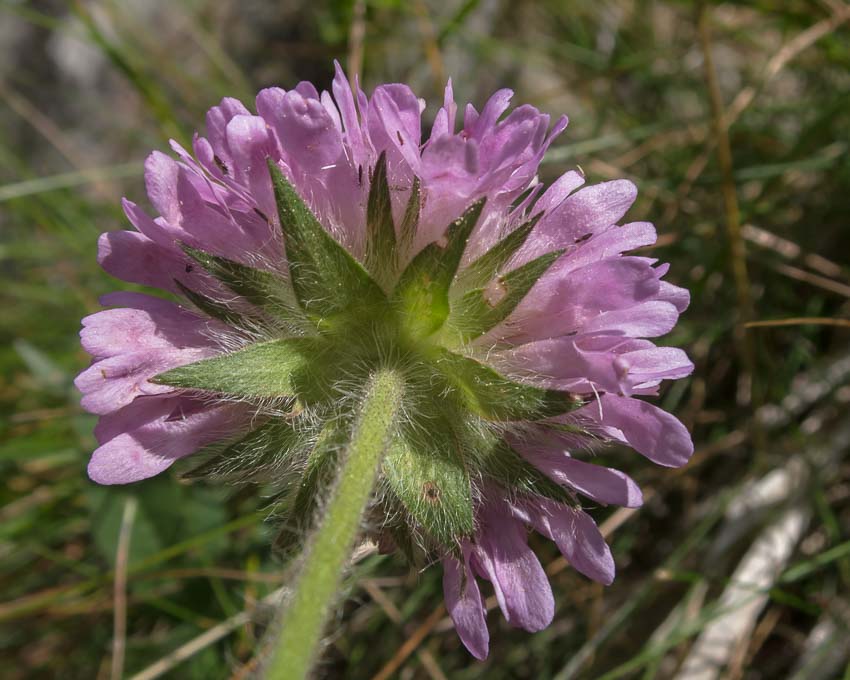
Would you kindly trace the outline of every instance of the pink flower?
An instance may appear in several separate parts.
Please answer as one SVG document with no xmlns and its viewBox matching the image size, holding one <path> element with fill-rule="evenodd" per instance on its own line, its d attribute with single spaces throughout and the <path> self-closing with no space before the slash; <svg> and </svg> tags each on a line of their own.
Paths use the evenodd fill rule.
<svg viewBox="0 0 850 680">
<path fill-rule="evenodd" d="M 125 199 L 125 213 L 136 230 L 105 233 L 100 239 L 99 260 L 106 271 L 121 279 L 171 292 L 180 303 L 136 293 L 113 293 L 102 301 L 111 308 L 83 319 L 82 344 L 95 360 L 76 380 L 86 409 L 101 416 L 88 473 L 95 482 L 120 485 L 159 474 L 178 459 L 217 442 L 228 448 L 201 467 L 211 476 L 291 481 L 295 523 L 306 527 L 336 451 L 322 442 L 345 436 L 351 392 L 372 366 L 396 363 L 409 381 L 396 441 L 386 455 L 371 534 L 389 537 L 412 556 L 424 549 L 443 557 L 445 600 L 463 642 L 478 659 L 488 655 L 488 633 L 477 578 L 490 580 L 507 621 L 532 632 L 549 625 L 555 606 L 545 573 L 526 541 L 527 526 L 552 539 L 577 571 L 608 585 L 614 578 L 613 557 L 590 516 L 580 509 L 579 495 L 598 503 L 639 507 L 642 493 L 628 475 L 590 462 L 582 452 L 600 441 L 622 441 L 660 466 L 682 466 L 693 452 L 690 436 L 675 418 L 640 397 L 655 395 L 662 380 L 685 377 L 694 368 L 683 351 L 646 340 L 669 333 L 688 303 L 688 293 L 661 280 L 668 266 L 626 252 L 655 243 L 655 229 L 645 222 L 620 223 L 637 195 L 633 183 L 622 179 L 584 187 L 584 175 L 570 170 L 544 191 L 535 176 L 545 151 L 567 124 L 523 105 L 507 114 L 512 92 L 497 91 L 479 112 L 467 104 L 461 129 L 450 83 L 428 139 L 422 141 L 422 102 L 405 84 L 380 85 L 370 97 L 351 89 L 338 65 L 331 95 L 303 82 L 290 91 L 271 87 L 257 95 L 255 116 L 237 100 L 226 99 L 207 113 L 207 137 L 194 137 L 192 154 L 172 141 L 176 158 L 154 151 L 145 163 L 147 192 L 157 217 Z"/>
</svg>

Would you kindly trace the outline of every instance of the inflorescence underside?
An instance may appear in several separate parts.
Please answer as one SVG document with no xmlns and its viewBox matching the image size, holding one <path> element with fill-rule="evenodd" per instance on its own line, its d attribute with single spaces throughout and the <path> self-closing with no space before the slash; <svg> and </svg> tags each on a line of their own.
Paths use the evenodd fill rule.
<svg viewBox="0 0 850 680">
<path fill-rule="evenodd" d="M 305 534 L 337 470 L 366 383 L 378 371 L 394 371 L 405 385 L 392 440 L 384 456 L 372 511 L 374 536 L 416 560 L 423 550 L 458 554 L 461 541 L 475 535 L 475 501 L 496 489 L 501 496 L 539 496 L 576 507 L 574 493 L 549 479 L 512 448 L 508 440 L 519 437 L 531 422 L 556 436 L 569 436 L 572 427 L 551 419 L 583 405 L 581 396 L 525 384 L 488 366 L 481 342 L 472 344 L 506 319 L 562 251 L 550 252 L 504 274 L 505 266 L 525 242 L 537 219 L 521 224 L 483 254 L 462 267 L 464 251 L 483 209 L 483 199 L 470 206 L 437 240 L 410 257 L 420 211 L 420 188 L 415 181 L 401 225 L 394 222 L 384 154 L 373 169 L 367 208 L 367 232 L 362 264 L 330 235 L 272 160 L 268 160 L 286 253 L 285 263 L 255 268 L 184 245 L 184 252 L 210 276 L 219 295 L 203 294 L 177 284 L 196 308 L 252 339 L 234 351 L 169 370 L 154 377 L 153 382 L 225 400 L 238 400 L 257 405 L 251 431 L 208 452 L 189 474 L 269 485 L 283 527 L 278 543 L 293 548 Z M 500 343 L 497 337 L 483 346 L 491 350 Z"/>
</svg>

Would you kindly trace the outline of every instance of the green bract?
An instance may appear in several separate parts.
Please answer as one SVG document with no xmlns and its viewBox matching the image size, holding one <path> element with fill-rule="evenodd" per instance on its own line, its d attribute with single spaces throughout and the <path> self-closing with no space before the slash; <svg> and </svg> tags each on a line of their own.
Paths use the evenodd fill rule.
<svg viewBox="0 0 850 680">
<path fill-rule="evenodd" d="M 277 501 L 285 521 L 279 545 L 295 545 L 308 528 L 349 439 L 356 399 L 374 374 L 388 370 L 401 377 L 403 388 L 382 466 L 375 509 L 387 534 L 409 555 L 416 544 L 450 551 L 474 532 L 474 501 L 489 485 L 502 486 L 510 494 L 536 494 L 572 504 L 570 494 L 527 463 L 502 438 L 513 422 L 545 420 L 582 405 L 573 395 L 519 383 L 486 365 L 470 344 L 504 320 L 561 253 L 546 254 L 500 277 L 499 272 L 524 243 L 537 219 L 519 227 L 459 273 L 466 245 L 484 209 L 484 200 L 474 203 L 435 241 L 408 260 L 420 212 L 419 187 L 415 182 L 401 225 L 394 225 L 385 157 L 381 156 L 374 170 L 368 199 L 364 265 L 333 239 L 273 162 L 269 162 L 287 258 L 285 272 L 256 269 L 183 245 L 185 252 L 238 298 L 226 304 L 186 290 L 189 300 L 207 314 L 264 338 L 234 351 L 158 374 L 154 382 L 219 397 L 257 403 L 259 413 L 254 431 L 211 456 L 189 474 L 276 483 L 284 488 Z"/>
</svg>

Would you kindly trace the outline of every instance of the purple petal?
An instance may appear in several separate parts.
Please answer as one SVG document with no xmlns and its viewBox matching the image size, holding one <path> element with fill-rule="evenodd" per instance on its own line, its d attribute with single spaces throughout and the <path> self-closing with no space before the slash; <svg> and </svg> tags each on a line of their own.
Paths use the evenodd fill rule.
<svg viewBox="0 0 850 680">
<path fill-rule="evenodd" d="M 570 170 L 559 177 L 544 193 L 536 203 L 533 212 L 549 211 L 558 206 L 574 191 L 585 183 L 585 176 L 575 170 Z"/>
<path fill-rule="evenodd" d="M 667 282 L 661 281 L 659 291 L 658 298 L 669 302 L 675 306 L 680 313 L 685 311 L 688 307 L 690 302 L 690 293 L 686 289 L 675 286 Z"/>
<path fill-rule="evenodd" d="M 149 379 L 159 373 L 182 363 L 190 363 L 178 355 L 170 352 L 147 351 L 116 355 L 97 362 L 76 377 L 74 384 L 83 395 L 81 405 L 88 412 L 101 415 L 115 411 L 127 405 L 139 396 L 161 394 L 173 391 L 172 387 L 150 383 Z M 178 364 L 171 363 L 176 358 Z"/>
<path fill-rule="evenodd" d="M 290 170 L 290 179 L 317 215 L 324 220 L 326 227 L 337 226 L 341 233 L 336 235 L 351 247 L 358 242 L 363 225 L 363 200 L 365 185 L 363 175 L 369 168 L 358 163 L 369 163 L 364 148 L 346 152 L 345 139 L 352 139 L 352 131 L 341 132 L 334 119 L 320 100 L 306 97 L 295 91 L 286 92 L 272 87 L 258 96 L 258 106 L 264 118 L 273 128 L 281 146 L 285 160 Z M 348 125 L 347 113 L 343 111 L 343 121 Z"/>
<path fill-rule="evenodd" d="M 616 180 L 582 188 L 571 195 L 545 214 L 516 258 L 517 264 L 523 264 L 546 252 L 571 246 L 578 239 L 597 232 L 617 223 L 623 216 L 635 200 L 637 190 L 634 184 L 627 180 Z"/>
<path fill-rule="evenodd" d="M 452 135 L 454 134 L 457 105 L 454 101 L 452 82 L 449 78 L 444 91 L 444 100 L 443 105 L 437 113 L 431 132 L 431 140 L 438 138 L 445 135 Z"/>
<path fill-rule="evenodd" d="M 138 400 L 115 413 L 102 417 L 98 427 L 100 446 L 93 454 L 88 466 L 88 474 L 93 481 L 102 484 L 125 484 L 152 477 L 166 469 L 177 459 L 192 453 L 201 447 L 237 432 L 244 422 L 247 414 L 244 406 L 228 405 L 197 410 L 197 405 L 185 397 L 148 397 Z"/>
<path fill-rule="evenodd" d="M 124 198 L 121 203 L 125 214 L 137 231 L 164 248 L 177 251 L 176 240 L 181 239 L 181 234 L 170 227 L 167 222 L 163 224 L 158 223 L 147 215 L 143 210 L 134 203 Z"/>
<path fill-rule="evenodd" d="M 223 180 L 227 177 L 225 173 L 226 165 L 224 170 L 217 161 L 215 152 L 209 141 L 195 133 L 192 144 L 194 153 L 200 166 L 212 177 L 218 180 Z"/>
<path fill-rule="evenodd" d="M 368 141 L 361 127 L 357 108 L 351 88 L 339 63 L 335 61 L 335 74 L 332 85 L 332 90 L 335 101 L 339 109 L 344 131 L 344 139 L 351 165 L 355 169 L 369 166 L 370 152 Z"/>
<path fill-rule="evenodd" d="M 326 166 L 336 163 L 342 155 L 342 137 L 321 102 L 315 99 L 306 99 L 297 92 L 291 91 L 281 96 L 273 111 L 265 114 L 264 117 L 277 133 L 288 163 L 303 172 L 315 172 Z"/>
<path fill-rule="evenodd" d="M 174 391 L 172 387 L 151 383 L 150 379 L 162 372 L 209 357 L 215 352 L 210 349 L 147 350 L 115 355 L 96 362 L 75 378 L 75 385 L 83 395 L 81 405 L 89 412 L 101 415 L 113 412 L 127 405 L 139 396 L 163 394 Z"/>
<path fill-rule="evenodd" d="M 85 317 L 82 321 L 81 341 L 84 349 L 96 358 L 105 358 L 124 353 L 148 350 L 177 350 L 189 347 L 210 347 L 212 343 L 207 334 L 211 328 L 210 321 L 169 301 L 137 293 L 125 292 L 104 296 L 104 305 L 125 304 L 131 308 L 106 310 Z"/>
<path fill-rule="evenodd" d="M 474 554 L 485 577 L 492 582 L 496 596 L 505 617 L 512 624 L 533 633 L 550 625 L 554 614 L 554 601 L 550 585 L 543 569 L 533 551 L 528 547 L 524 528 L 521 522 L 500 511 L 486 512 L 485 527 L 482 531 L 477 548 Z"/>
<path fill-rule="evenodd" d="M 105 233 L 100 236 L 98 243 L 98 262 L 108 273 L 125 281 L 160 288 L 174 292 L 179 292 L 174 279 L 181 280 L 185 279 L 186 258 L 173 249 L 168 249 L 155 243 L 140 233 L 120 230 Z"/>
<path fill-rule="evenodd" d="M 226 139 L 232 155 L 233 168 L 232 177 L 247 187 L 257 207 L 267 215 L 271 216 L 275 214 L 276 207 L 270 178 L 266 162 L 267 157 L 277 157 L 279 153 L 269 134 L 266 121 L 259 116 L 239 115 L 230 120 L 226 128 Z"/>
<path fill-rule="evenodd" d="M 592 336 L 583 335 L 553 338 L 524 344 L 508 352 L 505 359 L 508 364 L 533 377 L 528 380 L 539 385 L 563 390 L 574 381 L 587 381 L 593 383 L 601 390 L 618 392 L 625 377 L 616 363 L 618 356 L 616 352 L 618 345 L 622 345 L 624 340 L 621 336 Z"/>
<path fill-rule="evenodd" d="M 536 284 L 505 323 L 494 331 L 492 335 L 509 337 L 510 328 L 518 328 L 519 334 L 514 333 L 514 342 L 562 336 L 575 332 L 589 332 L 602 330 L 600 317 L 607 312 L 628 309 L 654 297 L 658 290 L 658 281 L 652 266 L 643 258 L 630 256 L 602 260 L 573 271 L 566 270 L 560 266 L 564 259 L 559 260 Z"/>
<path fill-rule="evenodd" d="M 541 499 L 537 504 L 537 512 L 532 514 L 532 520 L 536 529 L 554 541 L 564 556 L 575 569 L 586 576 L 605 585 L 611 585 L 615 576 L 615 565 L 609 548 L 591 517 L 585 513 L 551 501 Z"/>
<path fill-rule="evenodd" d="M 567 524 L 568 520 L 562 519 L 563 524 L 558 528 L 562 531 L 571 530 L 574 540 L 570 543 L 571 549 L 566 547 L 564 555 L 575 569 L 592 579 L 609 586 L 615 578 L 615 564 L 609 547 L 592 518 L 586 513 L 579 511 L 574 511 L 572 521 Z"/>
<path fill-rule="evenodd" d="M 579 409 L 600 422 L 606 432 L 615 438 L 628 444 L 640 453 L 657 464 L 669 467 L 680 467 L 686 464 L 693 452 L 693 445 L 690 435 L 684 425 L 673 416 L 648 402 L 637 399 L 605 394 L 600 397 L 602 416 L 599 420 L 599 407 L 595 402 Z"/>
<path fill-rule="evenodd" d="M 317 100 L 320 98 L 316 88 L 310 81 L 300 81 L 294 89 L 297 92 L 306 98 Z"/>
<path fill-rule="evenodd" d="M 480 661 L 488 657 L 489 645 L 489 633 L 486 621 L 486 612 L 477 583 L 468 562 L 469 557 L 465 555 L 464 565 L 452 557 L 447 557 L 442 560 L 443 568 L 443 590 L 447 609 L 461 640 L 470 653 Z"/>
<path fill-rule="evenodd" d="M 464 126 L 465 131 L 468 135 L 480 138 L 491 131 L 501 116 L 508 108 L 514 93 L 509 89 L 502 89 L 495 92 L 487 101 L 480 115 L 474 115 L 474 109 L 465 117 Z"/>
<path fill-rule="evenodd" d="M 161 152 L 153 151 L 145 161 L 145 182 L 148 196 L 159 214 L 168 221 L 179 225 L 181 217 L 180 205 L 177 193 L 177 179 L 180 168 L 175 160 Z"/>
<path fill-rule="evenodd" d="M 636 385 L 663 379 L 676 379 L 685 377 L 693 372 L 694 366 L 684 351 L 678 348 L 662 347 L 657 347 L 623 353 L 619 358 L 623 370 L 627 371 L 631 381 Z"/>
<path fill-rule="evenodd" d="M 514 446 L 528 461 L 557 483 L 574 489 L 583 495 L 603 504 L 611 504 L 626 507 L 640 507 L 643 503 L 642 492 L 636 483 L 626 474 L 618 470 L 578 460 L 572 457 L 564 450 L 551 445 L 515 442 Z"/>
<path fill-rule="evenodd" d="M 654 244 L 657 240 L 657 236 L 654 226 L 647 222 L 635 222 L 619 226 L 615 225 L 596 233 L 592 238 L 579 243 L 564 257 L 562 266 L 565 271 L 571 271 L 606 258 L 612 258 L 632 250 Z"/>
<path fill-rule="evenodd" d="M 421 142 L 421 112 L 419 100 L 407 85 L 391 84 L 376 88 L 370 101 L 369 134 L 377 150 L 395 150 L 393 156 L 399 160 L 403 159 L 411 170 L 417 172 L 419 165 L 419 149 Z M 390 165 L 394 165 L 388 153 Z"/>
<path fill-rule="evenodd" d="M 583 326 L 582 331 L 586 333 L 609 333 L 635 337 L 658 337 L 671 331 L 678 320 L 678 310 L 672 305 L 666 302 L 652 300 L 623 309 L 617 309 L 603 313 L 593 319 Z"/>
<path fill-rule="evenodd" d="M 238 115 L 250 115 L 250 111 L 238 100 L 231 98 L 224 98 L 217 107 L 211 108 L 207 113 L 206 118 L 207 134 L 214 153 L 229 171 L 232 161 L 226 138 L 226 128 L 231 119 Z"/>
</svg>

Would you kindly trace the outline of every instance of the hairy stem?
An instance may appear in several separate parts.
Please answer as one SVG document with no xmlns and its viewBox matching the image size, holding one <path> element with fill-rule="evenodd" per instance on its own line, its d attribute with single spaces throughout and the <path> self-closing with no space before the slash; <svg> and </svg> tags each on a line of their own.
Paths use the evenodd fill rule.
<svg viewBox="0 0 850 680">
<path fill-rule="evenodd" d="M 336 483 L 318 526 L 309 543 L 296 583 L 293 595 L 284 616 L 276 647 L 266 677 L 270 680 L 297 680 L 307 677 L 315 660 L 329 611 L 334 603 L 343 571 L 348 561 L 361 520 L 362 513 L 369 499 L 380 462 L 387 444 L 402 395 L 402 381 L 394 371 L 384 371 L 375 374 L 370 382 Z"/>
</svg>

